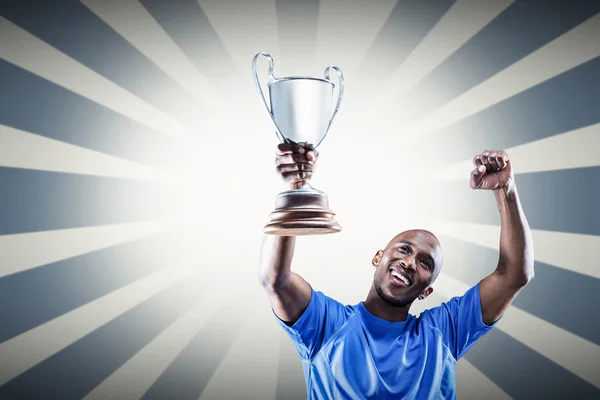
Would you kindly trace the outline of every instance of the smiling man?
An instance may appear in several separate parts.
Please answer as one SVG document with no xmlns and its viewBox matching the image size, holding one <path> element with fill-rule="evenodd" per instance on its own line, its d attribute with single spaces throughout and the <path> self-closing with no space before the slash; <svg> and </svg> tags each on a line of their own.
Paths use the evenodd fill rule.
<svg viewBox="0 0 600 400">
<path fill-rule="evenodd" d="M 401 232 L 373 256 L 374 277 L 366 300 L 355 305 L 345 305 L 312 288 L 301 276 L 291 271 L 295 237 L 264 235 L 259 273 L 259 279 L 267 294 L 277 320 L 294 342 L 302 361 L 309 399 L 455 399 L 455 364 L 479 338 L 492 328 L 522 289 L 533 277 L 533 247 L 530 231 L 519 200 L 510 160 L 504 151 L 485 151 L 473 159 L 475 166 L 470 178 L 471 188 L 493 191 L 501 218 L 500 255 L 496 269 L 464 294 L 416 316 L 409 314 L 410 305 L 417 299 L 423 299 L 432 293 L 435 280 L 442 268 L 443 258 L 439 240 L 430 232 L 418 229 Z M 277 170 L 290 189 L 300 187 L 309 181 L 319 153 L 308 144 L 285 144 L 277 146 Z"/>
</svg>

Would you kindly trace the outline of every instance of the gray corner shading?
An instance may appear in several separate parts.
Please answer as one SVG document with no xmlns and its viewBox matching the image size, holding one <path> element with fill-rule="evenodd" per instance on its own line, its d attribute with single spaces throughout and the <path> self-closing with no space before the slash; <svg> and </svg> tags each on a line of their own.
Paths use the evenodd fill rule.
<svg viewBox="0 0 600 400">
<path fill-rule="evenodd" d="M 176 212 L 172 208 L 171 190 L 168 185 L 138 180 L 101 177 L 14 168 L 0 167 L 0 182 L 4 194 L 0 198 L 0 235 L 12 234 L 130 222 L 161 220 Z"/>
<path fill-rule="evenodd" d="M 553 136 L 600 122 L 600 113 L 597 108 L 600 103 L 600 57 L 595 58 L 483 110 L 436 132 L 419 142 L 414 152 L 434 151 L 436 159 L 441 163 L 452 163 L 471 158 L 485 149 L 496 148 L 508 148 Z"/>
<path fill-rule="evenodd" d="M 545 1 L 516 1 L 449 57 L 425 78 L 407 93 L 403 100 L 393 105 L 407 110 L 406 114 L 416 119 L 452 100 L 507 67 L 523 58 L 600 12 L 600 3 L 595 1 L 579 0 L 566 2 L 561 0 L 547 0 Z"/>
<path fill-rule="evenodd" d="M 465 357 L 470 362 L 504 391 L 515 399 L 594 399 L 600 397 L 600 390 L 594 386 L 508 335 L 497 329 L 492 329 L 471 348 Z"/>
<path fill-rule="evenodd" d="M 86 98 L 0 59 L 0 124 L 110 155 L 162 169 L 173 169 L 174 163 L 172 154 L 183 154 L 184 147 L 174 139 Z"/>
<path fill-rule="evenodd" d="M 382 85 L 386 81 L 379 79 L 379 74 L 389 75 L 399 67 L 454 3 L 454 0 L 421 1 L 399 0 L 394 7 L 372 44 L 367 51 L 358 68 L 357 74 L 358 78 L 357 83 L 363 87 L 368 86 L 370 91 L 378 90 L 378 85 Z M 377 79 L 369 79 L 370 76 L 377 76 Z"/>
<path fill-rule="evenodd" d="M 594 343 L 600 346 L 600 319 L 585 317 L 593 315 L 597 312 L 597 305 L 600 301 L 600 280 L 546 263 L 535 261 L 535 277 L 519 294 L 513 302 L 514 306 L 559 327 Z M 442 235 L 445 256 L 449 259 L 459 260 L 464 258 L 463 254 L 468 254 L 468 262 L 462 263 L 455 263 L 444 267 L 444 273 L 472 287 L 496 268 L 499 255 L 498 251 Z"/>
<path fill-rule="evenodd" d="M 521 202 L 531 228 L 542 230 L 594 235 L 600 235 L 600 215 L 597 211 L 600 200 L 600 186 L 589 183 L 598 181 L 599 167 L 588 167 L 520 174 L 515 176 Z M 489 193 L 473 191 L 469 186 L 467 176 L 464 180 L 437 183 L 434 192 L 452 196 L 453 200 L 452 205 L 444 204 L 446 197 L 438 197 L 431 200 L 431 216 L 451 221 L 458 221 L 496 225 L 500 223 L 496 203 L 488 197 Z"/>
<path fill-rule="evenodd" d="M 293 343 L 285 332 L 282 329 L 279 335 L 279 364 L 277 376 L 276 400 L 303 400 L 307 398 L 306 384 L 304 378 L 304 373 L 302 367 L 302 363 L 300 358 Z"/>
<path fill-rule="evenodd" d="M 176 235 L 172 230 L 162 233 L 48 264 L 0 278 L 0 344 L 16 336 L 112 292 L 167 266 L 177 258 L 181 248 L 166 246 Z"/>
<path fill-rule="evenodd" d="M 191 290 L 196 283 L 191 281 L 186 277 L 94 331 L 0 387 L 0 398 L 37 399 L 43 398 L 78 399 L 83 397 L 104 380 L 189 309 L 198 301 L 202 294 L 201 290 Z"/>
<path fill-rule="evenodd" d="M 172 1 L 152 0 L 141 0 L 140 2 L 169 35 L 172 39 L 216 89 L 221 89 L 240 84 L 241 76 L 237 70 L 236 64 L 226 48 L 198 2 L 194 0 L 176 0 Z"/>
<path fill-rule="evenodd" d="M 517 399 L 591 399 L 600 397 L 600 390 L 572 373 L 498 329 L 494 328 L 481 337 L 466 354 L 464 358 L 512 398 Z M 447 300 L 434 292 L 430 297 L 434 296 L 438 304 Z M 457 382 L 457 385 L 468 385 L 468 382 Z"/>
<path fill-rule="evenodd" d="M 208 321 L 147 391 L 142 398 L 146 400 L 174 398 L 183 400 L 187 399 L 192 400 L 198 399 L 240 333 L 239 324 L 232 316 L 239 315 L 239 308 L 227 305 L 223 305 Z"/>
<path fill-rule="evenodd" d="M 184 123 L 192 123 L 202 108 L 200 103 L 181 86 L 165 74 L 162 70 L 91 11 L 83 4 L 77 1 L 59 2 L 49 2 L 41 0 L 7 0 L 0 3 L 0 14 L 19 26 L 98 73 Z"/>
</svg>

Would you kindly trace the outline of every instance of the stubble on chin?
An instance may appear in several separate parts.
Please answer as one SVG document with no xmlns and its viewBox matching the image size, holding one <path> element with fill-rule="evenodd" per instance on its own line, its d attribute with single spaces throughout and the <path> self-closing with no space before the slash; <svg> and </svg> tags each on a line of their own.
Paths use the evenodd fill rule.
<svg viewBox="0 0 600 400">
<path fill-rule="evenodd" d="M 380 297 L 382 299 L 389 304 L 395 307 L 403 308 L 411 304 L 412 300 L 407 299 L 404 297 L 394 297 L 386 293 L 385 293 L 384 289 L 377 278 L 375 278 L 374 281 L 375 290 Z"/>
</svg>

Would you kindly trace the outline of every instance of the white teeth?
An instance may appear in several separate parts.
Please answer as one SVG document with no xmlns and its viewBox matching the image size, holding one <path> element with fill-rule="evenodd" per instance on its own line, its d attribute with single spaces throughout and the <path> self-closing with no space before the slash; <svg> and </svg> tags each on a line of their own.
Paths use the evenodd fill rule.
<svg viewBox="0 0 600 400">
<path fill-rule="evenodd" d="M 392 272 L 392 275 L 400 279 L 401 279 L 408 287 L 409 283 L 408 279 L 396 271 L 397 270 L 392 269 L 391 274 Z"/>
</svg>

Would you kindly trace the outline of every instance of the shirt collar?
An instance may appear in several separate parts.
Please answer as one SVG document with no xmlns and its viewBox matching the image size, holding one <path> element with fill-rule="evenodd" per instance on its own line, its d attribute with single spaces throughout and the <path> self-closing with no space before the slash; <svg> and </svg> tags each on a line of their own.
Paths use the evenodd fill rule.
<svg viewBox="0 0 600 400">
<path fill-rule="evenodd" d="M 407 318 L 405 321 L 395 322 L 391 322 L 384 319 L 378 317 L 372 314 L 368 311 L 364 305 L 364 302 L 360 302 L 357 306 L 359 313 L 362 318 L 370 327 L 373 326 L 379 328 L 383 328 L 386 332 L 395 333 L 403 333 L 406 325 L 413 317 L 411 314 L 407 314 Z"/>
</svg>

